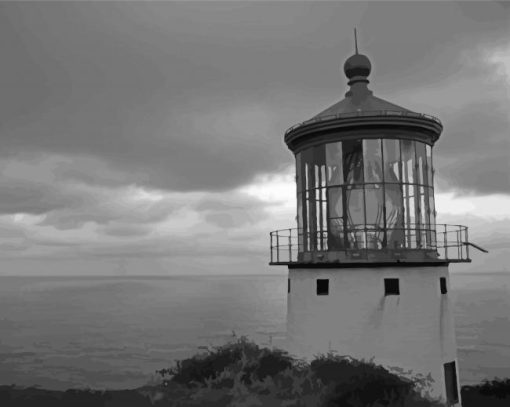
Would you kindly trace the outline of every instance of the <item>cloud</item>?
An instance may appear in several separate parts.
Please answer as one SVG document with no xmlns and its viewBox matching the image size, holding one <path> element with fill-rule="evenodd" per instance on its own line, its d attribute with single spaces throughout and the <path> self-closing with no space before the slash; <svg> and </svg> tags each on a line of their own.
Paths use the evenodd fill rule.
<svg viewBox="0 0 510 407">
<path fill-rule="evenodd" d="M 445 123 L 445 133 L 435 147 L 435 171 L 443 182 L 441 189 L 455 190 L 466 193 L 473 192 L 477 194 L 510 193 L 510 139 L 509 135 L 510 121 L 508 110 L 510 103 L 503 101 L 472 103 L 450 113 Z"/>
<path fill-rule="evenodd" d="M 0 96 L 0 121 L 2 125 L 2 154 L 6 156 L 28 151 L 82 158 L 80 166 L 66 169 L 67 174 L 87 182 L 112 186 L 135 184 L 153 188 L 184 191 L 224 191 L 249 183 L 259 174 L 279 171 L 293 161 L 282 141 L 284 130 L 293 124 L 308 118 L 328 104 L 343 97 L 346 85 L 339 68 L 344 57 L 352 53 L 351 31 L 341 27 L 360 21 L 360 44 L 374 62 L 374 78 L 383 98 L 387 87 L 403 89 L 446 82 L 460 73 L 465 50 L 490 43 L 494 46 L 505 38 L 508 8 L 492 3 L 468 6 L 447 3 L 379 4 L 244 4 L 237 7 L 222 3 L 179 4 L 175 3 L 134 4 L 49 4 L 5 5 L 0 30 L 0 47 L 5 57 L 0 69 L 4 92 Z M 434 31 L 430 29 L 429 19 L 435 21 Z M 484 120 L 486 111 L 477 113 Z"/>
<path fill-rule="evenodd" d="M 54 170 L 60 160 L 54 157 L 50 158 L 30 155 L 21 155 L 15 158 L 0 160 L 0 191 L 0 214 L 14 214 L 18 213 L 43 214 L 59 209 L 63 210 L 69 206 L 76 205 L 78 201 L 77 197 L 64 191 L 55 183 Z"/>
<path fill-rule="evenodd" d="M 371 87 L 376 95 L 412 109 L 439 115 L 446 129 L 435 149 L 436 179 L 441 190 L 467 195 L 509 194 L 509 112 L 507 64 L 509 8 L 504 4 L 491 2 L 477 3 L 263 3 L 158 3 L 11 3 L 3 5 L 0 20 L 0 50 L 4 57 L 0 66 L 0 257 L 44 259 L 120 259 L 171 259 L 176 265 L 210 269 L 212 257 L 220 264 L 246 264 L 246 257 L 254 264 L 267 264 L 267 231 L 292 226 L 295 214 L 293 171 L 294 159 L 282 141 L 285 128 L 307 119 L 343 97 L 347 86 L 340 66 L 353 51 L 351 26 L 359 26 L 360 50 L 372 59 Z M 504 233 L 496 240 L 508 244 Z"/>
<path fill-rule="evenodd" d="M 265 254 L 266 244 L 261 242 L 266 236 L 265 226 L 260 226 L 267 218 L 265 208 L 273 205 L 239 190 L 230 190 L 220 193 L 164 191 L 133 185 L 108 187 L 91 183 L 89 177 L 76 177 L 76 173 L 67 171 L 70 160 L 59 156 L 47 156 L 34 161 L 31 155 L 28 162 L 22 161 L 22 157 L 0 160 L 0 166 L 3 170 L 2 185 L 4 192 L 0 199 L 0 259 L 51 259 L 150 258 L 228 256 L 247 258 L 254 255 L 263 258 Z M 27 199 L 30 205 L 19 204 L 20 199 Z M 105 172 L 104 177 L 111 180 L 111 175 Z"/>
<path fill-rule="evenodd" d="M 151 229 L 150 225 L 125 224 L 119 223 L 109 223 L 99 229 L 101 233 L 111 236 L 124 237 L 140 237 L 145 236 L 151 233 Z"/>
</svg>

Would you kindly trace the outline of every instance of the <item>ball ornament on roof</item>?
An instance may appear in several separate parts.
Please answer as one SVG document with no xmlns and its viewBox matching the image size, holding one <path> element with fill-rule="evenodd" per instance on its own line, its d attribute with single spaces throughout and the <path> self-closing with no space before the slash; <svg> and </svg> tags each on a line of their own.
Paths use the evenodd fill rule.
<svg viewBox="0 0 510 407">
<path fill-rule="evenodd" d="M 371 70 L 371 65 L 370 61 L 366 55 L 360 54 L 354 54 L 345 61 L 344 66 L 344 72 L 348 79 L 351 79 L 355 77 L 369 77 Z"/>
</svg>

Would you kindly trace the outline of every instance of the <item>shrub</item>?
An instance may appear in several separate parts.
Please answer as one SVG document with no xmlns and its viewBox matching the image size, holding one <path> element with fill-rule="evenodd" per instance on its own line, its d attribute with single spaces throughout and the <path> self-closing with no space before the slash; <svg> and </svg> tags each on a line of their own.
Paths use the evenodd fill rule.
<svg viewBox="0 0 510 407">
<path fill-rule="evenodd" d="M 242 337 L 225 345 L 214 348 L 207 353 L 179 361 L 172 368 L 159 371 L 167 386 L 172 383 L 194 388 L 194 395 L 187 397 L 188 403 L 200 402 L 205 403 L 214 399 L 226 406 L 275 405 L 300 407 L 311 406 L 344 406 L 348 407 L 367 406 L 432 406 L 439 405 L 423 398 L 416 389 L 417 381 L 400 377 L 377 365 L 331 354 L 318 356 L 310 364 L 291 358 L 286 351 L 275 349 L 262 348 Z M 191 406 L 196 404 L 182 404 Z"/>
<path fill-rule="evenodd" d="M 161 383 L 131 390 L 105 391 L 84 390 L 52 391 L 35 388 L 20 388 L 13 386 L 0 386 L 0 407 L 38 407 L 42 406 L 63 407 L 250 407 L 258 406 L 277 407 L 438 407 L 443 404 L 422 397 L 418 389 L 428 381 L 419 377 L 404 378 L 370 362 L 359 361 L 333 354 L 319 355 L 310 363 L 294 359 L 282 350 L 262 348 L 242 337 L 225 345 L 214 348 L 206 353 L 179 361 L 173 367 L 159 371 L 162 379 Z M 462 391 L 463 407 L 508 407 L 510 403 L 510 379 L 496 379 L 477 386 L 463 386 Z"/>
<path fill-rule="evenodd" d="M 493 380 L 486 380 L 481 384 L 473 386 L 463 386 L 461 391 L 463 406 L 468 407 L 488 406 L 493 407 L 508 407 L 510 404 L 510 379 L 499 379 L 497 378 Z"/>
<path fill-rule="evenodd" d="M 383 367 L 375 365 L 371 362 L 358 361 L 348 357 L 340 356 L 331 353 L 327 355 L 320 355 L 311 362 L 310 369 L 329 389 L 326 399 L 326 406 L 350 406 L 397 405 L 404 400 L 410 401 L 410 397 L 414 395 L 416 400 L 421 399 L 415 389 L 415 381 L 395 375 Z"/>
<path fill-rule="evenodd" d="M 241 337 L 234 341 L 218 347 L 216 347 L 204 354 L 199 354 L 187 359 L 177 361 L 175 366 L 168 369 L 159 370 L 158 373 L 164 378 L 169 377 L 172 382 L 191 386 L 197 384 L 205 384 L 206 380 L 214 379 L 227 368 L 242 362 L 244 359 L 243 378 L 243 382 L 250 382 L 252 376 L 259 380 L 269 375 L 274 375 L 280 371 L 284 370 L 292 365 L 292 359 L 286 352 L 279 350 L 270 350 L 266 348 L 261 348 L 256 344 L 250 341 L 245 337 Z"/>
<path fill-rule="evenodd" d="M 490 381 L 487 380 L 483 382 L 481 386 L 479 386 L 479 391 L 482 395 L 493 396 L 501 399 L 506 398 L 510 396 L 510 379 L 499 379 L 495 379 Z"/>
</svg>

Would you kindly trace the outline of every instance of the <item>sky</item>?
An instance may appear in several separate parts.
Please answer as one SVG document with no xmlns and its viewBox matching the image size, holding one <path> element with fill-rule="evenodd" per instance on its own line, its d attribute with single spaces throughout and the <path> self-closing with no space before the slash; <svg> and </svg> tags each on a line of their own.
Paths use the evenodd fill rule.
<svg viewBox="0 0 510 407">
<path fill-rule="evenodd" d="M 353 27 L 357 27 L 360 52 L 368 55 L 373 65 L 369 86 L 377 96 L 415 111 L 439 116 L 445 128 L 434 149 L 438 222 L 469 225 L 470 240 L 491 251 L 487 255 L 472 250 L 473 263 L 452 266 L 453 271 L 506 271 L 510 245 L 510 3 L 482 2 L 190 2 L 0 2 L 0 275 L 250 274 L 287 272 L 285 267 L 269 267 L 269 231 L 295 226 L 294 159 L 282 140 L 286 128 L 308 119 L 345 96 L 347 81 L 342 71 L 343 62 L 353 53 Z"/>
</svg>

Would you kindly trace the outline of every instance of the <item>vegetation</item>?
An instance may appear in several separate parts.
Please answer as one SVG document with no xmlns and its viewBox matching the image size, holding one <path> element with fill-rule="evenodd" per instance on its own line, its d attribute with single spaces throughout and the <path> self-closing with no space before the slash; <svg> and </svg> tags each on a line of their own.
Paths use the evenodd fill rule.
<svg viewBox="0 0 510 407">
<path fill-rule="evenodd" d="M 424 383 L 422 379 L 413 380 L 399 377 L 369 362 L 362 362 L 331 354 L 319 356 L 309 364 L 292 358 L 284 351 L 262 348 L 243 337 L 225 345 L 214 348 L 208 352 L 176 363 L 174 367 L 159 371 L 163 379 L 164 399 L 172 399 L 176 406 L 286 406 L 291 407 L 344 406 L 348 407 L 383 406 L 439 406 L 439 404 L 421 397 L 415 387 Z M 178 400 L 174 396 L 176 385 L 184 386 L 191 391 Z"/>
<path fill-rule="evenodd" d="M 222 346 L 213 348 L 206 352 L 177 362 L 173 367 L 159 371 L 160 383 L 132 390 L 113 391 L 69 390 L 64 392 L 43 390 L 36 388 L 18 388 L 14 386 L 0 386 L 0 406 L 11 407 L 37 407 L 41 406 L 62 407 L 220 407 L 247 407 L 251 406 L 284 407 L 331 407 L 335 406 L 350 407 L 434 407 L 442 404 L 420 396 L 420 389 L 426 388 L 428 382 L 422 378 L 402 378 L 370 362 L 362 362 L 332 354 L 319 356 L 309 363 L 293 359 L 285 351 L 262 348 L 242 337 Z M 464 407 L 480 406 L 495 407 L 510 405 L 510 379 L 486 382 L 477 386 L 463 386 L 462 393 Z"/>
<path fill-rule="evenodd" d="M 508 407 L 510 404 L 510 379 L 498 379 L 482 382 L 484 383 L 474 386 L 463 386 L 462 391 L 463 407 L 477 407 L 481 406 L 496 407 Z"/>
</svg>

